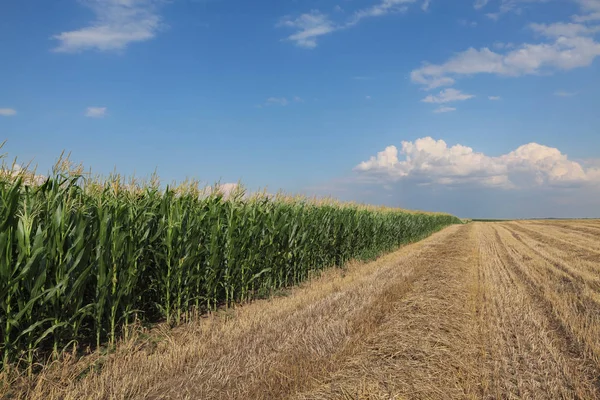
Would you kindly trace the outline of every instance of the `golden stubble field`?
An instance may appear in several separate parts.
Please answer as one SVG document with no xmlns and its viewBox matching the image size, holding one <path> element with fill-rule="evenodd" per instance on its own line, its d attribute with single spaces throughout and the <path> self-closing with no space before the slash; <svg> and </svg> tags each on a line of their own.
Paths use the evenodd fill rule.
<svg viewBox="0 0 600 400">
<path fill-rule="evenodd" d="M 88 367 L 100 357 L 53 364 L 33 380 L 19 378 L 4 387 L 6 397 L 36 399 L 506 399 L 600 399 L 600 221 L 555 221 L 478 222 L 452 226 L 418 243 L 410 245 L 369 264 L 353 264 L 345 270 L 328 271 L 321 276 L 272 300 L 263 300 L 218 313 L 173 330 L 160 329 L 124 342 L 113 355 L 103 358 L 100 372 L 90 372 Z"/>
</svg>

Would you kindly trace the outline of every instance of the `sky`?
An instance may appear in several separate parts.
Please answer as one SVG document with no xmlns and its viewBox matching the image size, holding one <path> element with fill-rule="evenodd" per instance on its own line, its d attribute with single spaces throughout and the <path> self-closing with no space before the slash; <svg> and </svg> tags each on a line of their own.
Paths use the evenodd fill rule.
<svg viewBox="0 0 600 400">
<path fill-rule="evenodd" d="M 251 191 L 262 189 L 413 209 L 448 212 L 466 218 L 600 217 L 600 0 L 40 0 L 1 1 L 0 6 L 0 141 L 7 140 L 2 151 L 22 165 L 30 162 L 45 174 L 65 150 L 72 160 L 105 175 L 115 170 L 125 175 L 148 176 L 156 170 L 165 183 L 192 178 L 205 182 L 242 183 Z"/>
</svg>

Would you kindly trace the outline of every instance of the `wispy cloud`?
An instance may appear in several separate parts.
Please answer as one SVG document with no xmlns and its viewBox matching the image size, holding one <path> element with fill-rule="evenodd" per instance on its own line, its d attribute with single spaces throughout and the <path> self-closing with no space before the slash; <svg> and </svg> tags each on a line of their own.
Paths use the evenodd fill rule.
<svg viewBox="0 0 600 400">
<path fill-rule="evenodd" d="M 417 0 L 382 0 L 381 2 L 373 6 L 361 9 L 356 11 L 351 19 L 347 21 L 346 26 L 351 26 L 355 25 L 365 18 L 384 16 L 391 13 L 406 12 L 408 9 L 408 4 L 415 2 Z"/>
<path fill-rule="evenodd" d="M 600 11 L 598 12 L 594 12 L 589 14 L 583 15 L 576 15 L 572 16 L 573 21 L 581 23 L 581 22 L 598 21 L 600 20 Z"/>
<path fill-rule="evenodd" d="M 451 102 L 462 101 L 470 99 L 474 97 L 474 95 L 463 93 L 459 90 L 452 88 L 448 88 L 450 89 L 445 89 L 441 91 L 438 95 L 429 95 L 420 101 L 427 103 L 446 103 Z"/>
<path fill-rule="evenodd" d="M 107 107 L 88 107 L 85 112 L 84 114 L 86 117 L 95 118 L 101 118 L 105 116 L 107 111 Z"/>
<path fill-rule="evenodd" d="M 294 96 L 294 100 L 295 102 L 304 103 L 304 99 L 302 99 L 302 98 L 298 96 Z"/>
<path fill-rule="evenodd" d="M 552 0 L 500 0 L 494 3 L 499 5 L 495 12 L 489 12 L 485 14 L 489 19 L 497 20 L 504 15 L 508 13 L 518 14 L 523 14 L 524 8 L 540 3 L 547 3 Z M 578 15 L 573 15 L 572 20 L 576 22 L 583 22 L 600 20 L 600 0 L 570 0 L 570 2 L 579 5 L 583 13 Z M 489 0 L 475 0 L 474 7 L 477 9 L 481 9 L 489 3 Z M 566 4 L 567 0 L 564 1 Z"/>
<path fill-rule="evenodd" d="M 459 25 L 466 27 L 470 27 L 472 28 L 477 27 L 478 23 L 475 21 L 470 21 L 465 19 L 461 19 L 459 20 L 458 21 Z"/>
<path fill-rule="evenodd" d="M 266 100 L 265 105 L 268 106 L 273 105 L 286 106 L 290 103 L 289 102 L 286 97 L 271 97 Z"/>
<path fill-rule="evenodd" d="M 489 0 L 475 0 L 474 4 L 474 8 L 476 9 L 480 9 L 486 6 Z"/>
<path fill-rule="evenodd" d="M 17 112 L 15 109 L 9 108 L 0 108 L 0 116 L 8 117 L 13 116 L 17 114 Z"/>
<path fill-rule="evenodd" d="M 317 47 L 317 39 L 321 36 L 328 34 L 338 29 L 325 13 L 324 14 L 317 10 L 314 10 L 309 13 L 303 14 L 296 18 L 285 17 L 278 22 L 277 27 L 286 27 L 296 29 L 295 33 L 287 37 L 286 40 L 293 41 L 297 46 L 310 49 Z"/>
<path fill-rule="evenodd" d="M 576 92 L 558 91 L 557 90 L 554 94 L 555 96 L 562 97 L 572 97 L 577 95 L 579 93 L 577 92 Z"/>
<path fill-rule="evenodd" d="M 275 27 L 285 27 L 295 29 L 294 33 L 288 36 L 285 40 L 294 42 L 297 46 L 309 49 L 314 49 L 317 45 L 317 39 L 322 36 L 329 34 L 333 32 L 350 28 L 356 25 L 364 19 L 384 16 L 393 13 L 398 13 L 407 11 L 410 4 L 417 2 L 417 0 L 381 0 L 376 4 L 370 7 L 362 8 L 357 10 L 344 20 L 334 22 L 329 15 L 315 9 L 307 13 L 302 14 L 297 17 L 288 16 L 282 17 Z M 429 6 L 430 0 L 425 0 L 421 7 L 425 12 Z M 341 15 L 340 10 L 336 8 L 336 12 Z"/>
<path fill-rule="evenodd" d="M 444 113 L 456 111 L 456 108 L 447 106 L 440 106 L 440 107 L 434 110 L 433 112 L 436 113 Z"/>
<path fill-rule="evenodd" d="M 161 19 L 157 12 L 157 7 L 162 0 L 87 0 L 81 3 L 88 7 L 94 12 L 96 19 L 87 26 L 76 30 L 68 31 L 52 36 L 52 38 L 60 42 L 52 51 L 71 53 L 87 50 L 112 51 L 125 49 L 129 44 L 148 40 L 154 37 L 161 27 Z"/>
<path fill-rule="evenodd" d="M 454 56 L 442 64 L 426 64 L 410 73 L 413 82 L 423 85 L 428 89 L 452 85 L 456 77 L 480 74 L 490 74 L 506 76 L 519 76 L 551 72 L 555 70 L 568 70 L 591 65 L 594 59 L 600 55 L 600 43 L 595 42 L 592 38 L 583 36 L 573 37 L 560 36 L 554 42 L 535 44 L 524 44 L 515 49 L 502 54 L 493 51 L 486 47 L 479 49 L 471 48 Z"/>
<path fill-rule="evenodd" d="M 493 47 L 497 49 L 511 49 L 516 47 L 514 43 L 506 43 L 497 41 L 493 43 Z"/>
<path fill-rule="evenodd" d="M 529 25 L 532 30 L 547 37 L 559 37 L 563 36 L 568 37 L 575 37 L 583 35 L 592 35 L 600 31 L 600 26 L 592 26 L 576 23 L 569 23 L 560 22 L 549 24 L 537 23 L 533 23 Z"/>
<path fill-rule="evenodd" d="M 495 12 L 489 12 L 484 15 L 489 18 L 496 21 L 503 15 L 508 13 L 521 14 L 523 11 L 523 7 L 536 3 L 544 3 L 550 0 L 499 0 L 499 6 Z M 476 0 L 474 4 L 475 9 L 481 9 L 485 7 L 489 2 L 489 0 Z"/>
<path fill-rule="evenodd" d="M 573 0 L 578 3 L 583 13 L 584 14 L 579 15 L 575 15 L 571 18 L 576 22 L 600 21 L 600 0 Z"/>
<path fill-rule="evenodd" d="M 499 96 L 488 96 L 488 99 L 492 101 L 497 101 L 501 100 L 501 97 Z"/>
</svg>

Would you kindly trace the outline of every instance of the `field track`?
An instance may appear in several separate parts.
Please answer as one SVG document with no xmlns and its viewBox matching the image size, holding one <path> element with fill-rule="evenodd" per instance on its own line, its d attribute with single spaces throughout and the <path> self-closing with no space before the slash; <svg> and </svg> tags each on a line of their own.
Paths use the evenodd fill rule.
<svg viewBox="0 0 600 400">
<path fill-rule="evenodd" d="M 127 341 L 115 355 L 105 361 L 101 372 L 74 379 L 86 366 L 82 361 L 49 369 L 33 384 L 23 384 L 17 395 L 35 399 L 347 399 L 600 399 L 600 221 L 518 221 L 454 225 L 418 243 L 410 245 L 369 264 L 354 264 L 343 270 L 328 271 L 313 281 L 271 300 L 263 300 L 204 318 L 201 322 L 158 333 L 160 340 Z"/>
</svg>

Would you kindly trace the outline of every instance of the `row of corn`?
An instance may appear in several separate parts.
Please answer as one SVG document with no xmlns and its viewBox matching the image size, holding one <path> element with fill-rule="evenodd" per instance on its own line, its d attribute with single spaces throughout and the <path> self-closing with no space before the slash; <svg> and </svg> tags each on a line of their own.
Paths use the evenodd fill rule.
<svg viewBox="0 0 600 400">
<path fill-rule="evenodd" d="M 316 271 L 333 266 L 340 266 L 352 259 L 369 259 L 407 242 L 417 240 L 459 220 L 451 215 L 411 213 L 396 210 L 262 195 L 246 196 L 240 189 L 228 197 L 219 191 L 200 191 L 191 187 L 174 189 L 154 184 L 127 186 L 117 177 L 91 182 L 76 174 L 55 174 L 37 184 L 28 184 L 22 176 L 0 178 L 0 368 L 18 362 L 30 366 L 44 357 L 55 356 L 68 349 L 112 345 L 133 321 L 179 323 L 195 313 L 269 294 L 274 290 L 302 282 Z"/>
</svg>

